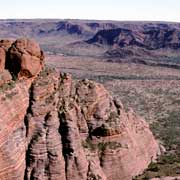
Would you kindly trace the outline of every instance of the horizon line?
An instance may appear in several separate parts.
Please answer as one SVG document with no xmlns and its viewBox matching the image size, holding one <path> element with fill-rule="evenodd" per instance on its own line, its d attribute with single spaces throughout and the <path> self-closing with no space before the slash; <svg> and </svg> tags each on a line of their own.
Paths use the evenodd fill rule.
<svg viewBox="0 0 180 180">
<path fill-rule="evenodd" d="M 6 21 L 11 20 L 70 20 L 74 21 L 72 20 L 76 21 L 74 20 L 85 21 L 109 21 L 116 22 L 114 21 L 119 22 L 147 22 L 160 23 L 164 22 L 162 23 L 180 23 L 180 21 L 176 21 L 172 20 L 173 21 L 169 20 L 171 21 L 167 20 L 132 20 L 128 19 L 130 20 L 126 20 L 110 19 L 96 19 L 80 18 L 50 18 L 44 17 L 46 18 L 42 17 L 44 18 L 36 17 L 38 18 L 0 18 L 0 22 L 1 20 L 5 21 L 8 20 Z"/>
</svg>

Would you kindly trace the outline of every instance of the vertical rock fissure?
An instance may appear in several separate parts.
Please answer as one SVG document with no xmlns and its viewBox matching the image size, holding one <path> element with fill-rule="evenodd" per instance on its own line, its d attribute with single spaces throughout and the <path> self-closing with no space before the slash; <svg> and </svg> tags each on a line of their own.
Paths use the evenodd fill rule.
<svg viewBox="0 0 180 180">
<path fill-rule="evenodd" d="M 47 155 L 46 165 L 45 163 L 44 171 L 48 178 L 48 180 L 52 179 L 50 177 L 50 169 L 49 166 L 50 162 L 49 158 L 50 160 L 49 155 L 47 144 L 48 143 L 47 138 L 48 133 L 49 129 L 47 123 L 48 120 L 50 116 L 50 112 L 48 112 L 45 117 L 44 119 L 44 123 L 45 135 L 45 142 L 47 143 L 45 143 Z"/>
<path fill-rule="evenodd" d="M 38 136 L 34 136 L 31 140 L 29 144 L 28 143 L 28 147 L 26 151 L 26 166 L 24 176 L 24 180 L 28 180 L 28 168 L 30 165 L 31 158 L 30 155 L 31 151 L 30 153 L 31 145 L 31 143 L 32 145 L 34 141 L 37 137 Z M 34 173 L 33 169 L 30 177 L 30 180 L 34 179 L 33 178 L 33 171 Z"/>
<path fill-rule="evenodd" d="M 26 111 L 26 114 L 24 118 L 25 132 L 26 139 L 28 137 L 29 131 L 29 125 L 28 114 L 34 115 L 33 114 L 32 109 L 32 105 L 34 100 L 33 95 L 33 90 L 34 88 L 33 83 L 29 89 L 29 103 L 28 107 Z M 29 157 L 30 151 L 30 147 L 31 143 L 28 144 L 28 141 L 27 144 L 25 155 L 25 161 L 26 167 L 24 173 L 24 180 L 27 180 L 28 179 L 27 174 L 27 168 L 30 163 L 30 155 Z M 34 139 L 30 140 L 33 141 L 33 140 Z"/>
<path fill-rule="evenodd" d="M 28 115 L 28 114 L 33 115 L 32 106 L 34 100 L 33 93 L 34 88 L 33 83 L 29 89 L 29 103 L 26 113 L 24 120 L 24 122 L 26 130 L 26 137 L 28 137 L 29 128 Z"/>
<path fill-rule="evenodd" d="M 65 116 L 64 112 L 59 112 L 59 119 L 60 123 L 59 132 L 61 136 L 62 146 L 62 153 L 64 158 L 65 166 L 65 174 L 67 180 L 67 138 L 65 138 L 69 136 L 67 136 L 68 134 L 68 128 L 65 121 Z"/>
</svg>

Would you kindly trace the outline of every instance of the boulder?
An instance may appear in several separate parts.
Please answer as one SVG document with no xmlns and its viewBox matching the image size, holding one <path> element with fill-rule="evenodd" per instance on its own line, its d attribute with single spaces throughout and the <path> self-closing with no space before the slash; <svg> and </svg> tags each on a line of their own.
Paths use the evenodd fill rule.
<svg viewBox="0 0 180 180">
<path fill-rule="evenodd" d="M 10 71 L 13 74 L 19 78 L 28 78 L 36 76 L 39 73 L 43 66 L 43 61 L 44 57 L 43 53 L 40 48 L 38 44 L 32 40 L 26 39 L 18 39 L 13 43 L 8 52 L 8 56 L 9 58 L 7 61 L 7 67 Z"/>
</svg>

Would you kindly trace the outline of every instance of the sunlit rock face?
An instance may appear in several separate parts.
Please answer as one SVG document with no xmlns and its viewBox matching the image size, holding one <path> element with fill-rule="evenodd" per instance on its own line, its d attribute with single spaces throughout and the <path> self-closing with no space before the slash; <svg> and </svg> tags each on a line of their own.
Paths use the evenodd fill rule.
<svg viewBox="0 0 180 180">
<path fill-rule="evenodd" d="M 69 74 L 58 73 L 53 69 L 47 67 L 43 67 L 44 57 L 42 51 L 36 43 L 30 40 L 24 39 L 19 39 L 14 42 L 8 41 L 1 41 L 0 46 L 0 78 L 5 71 L 8 75 L 8 78 L 0 82 L 0 180 L 33 180 L 31 179 L 39 180 L 106 180 L 130 180 L 134 176 L 142 173 L 151 161 L 155 159 L 159 151 L 159 147 L 152 134 L 147 123 L 143 119 L 139 117 L 131 110 L 128 112 L 125 111 L 121 102 L 111 97 L 109 93 L 102 85 L 92 81 L 86 80 L 74 81 Z"/>
</svg>

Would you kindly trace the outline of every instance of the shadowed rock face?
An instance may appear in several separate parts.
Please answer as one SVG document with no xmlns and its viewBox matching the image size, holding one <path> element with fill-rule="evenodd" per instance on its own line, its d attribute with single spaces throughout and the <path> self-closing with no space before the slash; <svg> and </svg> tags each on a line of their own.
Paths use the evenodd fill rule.
<svg viewBox="0 0 180 180">
<path fill-rule="evenodd" d="M 5 59 L 9 64 L 17 62 L 20 67 L 18 71 L 12 71 L 20 80 L 2 84 L 0 91 L 0 180 L 12 180 L 16 179 L 21 180 L 45 180 L 49 179 L 54 180 L 116 180 L 118 179 L 129 180 L 134 176 L 142 173 L 151 161 L 155 159 L 159 150 L 158 145 L 149 129 L 149 125 L 132 111 L 126 113 L 120 101 L 113 99 L 102 85 L 89 80 L 73 81 L 70 75 L 66 74 L 59 74 L 53 69 L 46 67 L 39 73 L 43 63 L 43 57 L 38 45 L 31 41 L 25 39 L 15 41 L 6 52 L 7 57 Z M 21 72 L 25 69 L 29 71 L 28 75 Z M 24 61 L 27 66 L 23 65 Z"/>
</svg>

